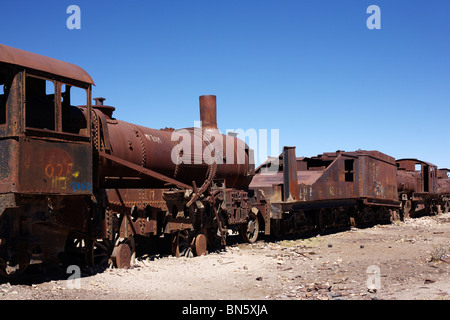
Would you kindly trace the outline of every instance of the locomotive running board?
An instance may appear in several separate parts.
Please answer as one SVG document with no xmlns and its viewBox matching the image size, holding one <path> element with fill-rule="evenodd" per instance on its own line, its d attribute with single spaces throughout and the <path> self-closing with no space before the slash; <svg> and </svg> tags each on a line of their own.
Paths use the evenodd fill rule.
<svg viewBox="0 0 450 320">
<path fill-rule="evenodd" d="M 140 173 L 153 178 L 175 185 L 179 187 L 188 189 L 192 189 L 193 187 L 171 178 L 154 171 L 135 164 L 131 162 L 127 161 L 111 155 L 104 152 L 99 151 L 99 156 L 129 168 Z"/>
</svg>

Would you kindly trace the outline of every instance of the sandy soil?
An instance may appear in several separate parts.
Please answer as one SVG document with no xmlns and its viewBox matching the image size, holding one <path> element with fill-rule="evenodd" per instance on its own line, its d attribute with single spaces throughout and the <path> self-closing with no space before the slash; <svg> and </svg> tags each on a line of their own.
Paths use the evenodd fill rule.
<svg viewBox="0 0 450 320">
<path fill-rule="evenodd" d="M 72 273 L 67 274 L 63 271 L 28 277 L 25 283 L 20 284 L 0 283 L 0 300 L 7 300 L 92 300 L 129 299 L 133 300 L 188 299 L 277 300 L 281 299 L 320 300 L 365 300 L 378 299 L 425 300 L 450 299 L 450 213 L 432 217 L 424 217 L 387 225 L 379 225 L 365 229 L 352 229 L 344 232 L 303 238 L 260 241 L 252 245 L 237 242 L 227 247 L 225 251 L 194 258 L 154 257 L 137 260 L 131 269 L 109 269 L 101 273 L 76 279 L 67 279 Z"/>
</svg>

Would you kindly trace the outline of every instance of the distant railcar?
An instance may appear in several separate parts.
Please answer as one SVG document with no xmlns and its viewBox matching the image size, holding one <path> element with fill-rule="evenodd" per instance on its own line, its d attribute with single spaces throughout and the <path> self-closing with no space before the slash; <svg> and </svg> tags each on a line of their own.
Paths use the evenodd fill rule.
<svg viewBox="0 0 450 320">
<path fill-rule="evenodd" d="M 425 215 L 432 215 L 442 211 L 449 211 L 449 204 L 450 184 L 445 170 L 438 170 L 437 166 L 431 163 L 417 159 L 411 158 L 401 159 L 396 160 L 398 168 L 397 173 L 399 198 L 402 202 L 402 208 L 403 214 L 407 217 L 417 217 Z"/>
</svg>

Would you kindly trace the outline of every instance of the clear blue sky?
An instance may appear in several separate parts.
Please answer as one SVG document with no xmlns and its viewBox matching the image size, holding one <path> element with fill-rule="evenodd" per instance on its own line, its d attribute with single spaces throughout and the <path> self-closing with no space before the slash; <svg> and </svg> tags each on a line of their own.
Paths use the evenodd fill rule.
<svg viewBox="0 0 450 320">
<path fill-rule="evenodd" d="M 199 119 L 198 96 L 205 94 L 217 94 L 219 129 L 279 129 L 280 151 L 283 145 L 297 146 L 297 156 L 313 156 L 320 153 L 341 150 L 352 151 L 357 149 L 378 150 L 396 158 L 415 157 L 434 163 L 440 167 L 450 167 L 450 1 L 446 0 L 369 0 L 269 1 L 265 0 L 99 1 L 29 1 L 2 1 L 0 12 L 1 43 L 77 64 L 89 72 L 96 84 L 92 95 L 107 97 L 106 104 L 116 106 L 115 118 L 154 128 L 191 126 Z M 81 8 L 81 30 L 70 30 L 66 27 L 67 7 L 73 3 Z M 366 27 L 367 7 L 374 4 L 381 8 L 381 30 L 370 30 Z"/>
</svg>

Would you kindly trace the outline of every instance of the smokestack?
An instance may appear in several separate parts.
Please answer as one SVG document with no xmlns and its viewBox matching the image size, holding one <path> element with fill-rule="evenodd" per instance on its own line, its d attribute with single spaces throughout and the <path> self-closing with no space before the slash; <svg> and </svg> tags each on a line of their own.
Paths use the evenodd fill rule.
<svg viewBox="0 0 450 320">
<path fill-rule="evenodd" d="M 200 119 L 202 123 L 202 128 L 207 129 L 217 129 L 216 110 L 216 96 L 214 95 L 203 95 L 199 97 L 200 109 Z"/>
<path fill-rule="evenodd" d="M 283 149 L 283 169 L 284 191 L 284 201 L 299 201 L 299 189 L 297 177 L 297 167 L 295 147 L 289 147 L 285 146 Z"/>
</svg>

